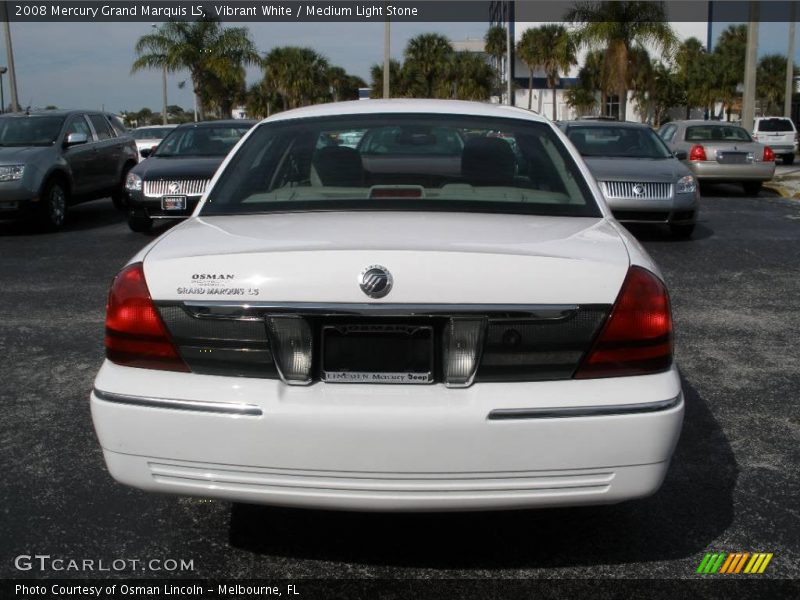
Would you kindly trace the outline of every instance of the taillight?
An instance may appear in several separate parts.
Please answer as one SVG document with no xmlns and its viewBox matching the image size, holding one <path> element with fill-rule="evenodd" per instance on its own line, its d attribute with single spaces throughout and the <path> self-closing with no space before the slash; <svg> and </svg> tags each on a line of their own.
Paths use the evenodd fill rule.
<svg viewBox="0 0 800 600">
<path fill-rule="evenodd" d="M 765 146 L 763 156 L 763 160 L 764 162 L 768 162 L 775 161 L 775 155 L 773 151 L 769 146 Z"/>
<path fill-rule="evenodd" d="M 112 362 L 126 366 L 164 370 L 189 372 L 189 369 L 180 357 L 152 300 L 145 280 L 142 263 L 134 263 L 123 269 L 113 281 L 107 304 L 105 345 L 107 358 Z"/>
<path fill-rule="evenodd" d="M 610 315 L 601 333 L 576 373 L 574 377 L 578 379 L 639 375 L 663 371 L 669 368 L 672 362 L 672 319 L 668 293 L 662 281 L 650 271 L 638 266 L 631 266 Z"/>
<path fill-rule="evenodd" d="M 704 147 L 696 144 L 692 146 L 689 155 L 689 160 L 694 161 L 706 161 L 707 159 Z"/>
</svg>

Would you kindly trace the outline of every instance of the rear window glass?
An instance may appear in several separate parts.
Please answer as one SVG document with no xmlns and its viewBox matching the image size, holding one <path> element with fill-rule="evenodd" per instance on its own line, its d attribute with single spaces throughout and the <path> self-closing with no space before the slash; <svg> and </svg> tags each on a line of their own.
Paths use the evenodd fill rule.
<svg viewBox="0 0 800 600">
<path fill-rule="evenodd" d="M 794 132 L 795 130 L 792 123 L 789 119 L 782 119 L 777 118 L 773 119 L 765 119 L 758 122 L 758 132 Z"/>
<path fill-rule="evenodd" d="M 390 114 L 353 116 L 281 121 L 260 125 L 235 155 L 212 190 L 200 214 L 230 214 L 301 210 L 419 210 L 493 212 L 587 216 L 601 216 L 581 172 L 562 142 L 547 124 L 523 120 L 435 115 Z"/>
<path fill-rule="evenodd" d="M 752 141 L 750 136 L 747 131 L 740 127 L 731 125 L 702 125 L 688 127 L 686 131 L 686 141 Z"/>
</svg>

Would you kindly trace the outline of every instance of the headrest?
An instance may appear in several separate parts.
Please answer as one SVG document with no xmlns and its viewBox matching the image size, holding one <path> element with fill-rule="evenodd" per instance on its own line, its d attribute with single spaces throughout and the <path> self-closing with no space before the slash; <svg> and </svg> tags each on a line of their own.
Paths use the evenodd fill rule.
<svg viewBox="0 0 800 600">
<path fill-rule="evenodd" d="M 352 148 L 341 146 L 329 146 L 318 149 L 313 156 L 312 163 L 323 186 L 344 187 L 360 187 L 364 185 L 363 168 L 359 152 Z"/>
<path fill-rule="evenodd" d="M 461 164 L 462 176 L 466 182 L 476 185 L 505 185 L 513 182 L 516 168 L 516 159 L 513 151 L 509 143 L 499 138 L 493 138 L 482 137 L 468 140 L 463 150 Z"/>
</svg>

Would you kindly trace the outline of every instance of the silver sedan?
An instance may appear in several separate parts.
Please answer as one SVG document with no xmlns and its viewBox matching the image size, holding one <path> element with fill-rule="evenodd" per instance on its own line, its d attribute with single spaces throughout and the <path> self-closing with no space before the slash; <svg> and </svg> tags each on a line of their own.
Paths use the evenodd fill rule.
<svg viewBox="0 0 800 600">
<path fill-rule="evenodd" d="M 700 182 L 740 182 L 747 194 L 754 195 L 760 191 L 763 182 L 771 180 L 775 170 L 775 155 L 771 148 L 755 141 L 745 129 L 735 124 L 722 122 L 695 120 L 670 122 L 660 128 L 659 135 L 676 154 L 683 159 Z"/>
<path fill-rule="evenodd" d="M 685 165 L 675 157 L 650 127 L 636 123 L 581 120 L 561 123 L 561 127 L 576 148 L 580 152 L 603 192 L 607 203 L 618 220 L 629 223 L 666 223 L 675 237 L 689 238 L 693 233 L 698 210 L 698 193 L 696 179 Z"/>
</svg>

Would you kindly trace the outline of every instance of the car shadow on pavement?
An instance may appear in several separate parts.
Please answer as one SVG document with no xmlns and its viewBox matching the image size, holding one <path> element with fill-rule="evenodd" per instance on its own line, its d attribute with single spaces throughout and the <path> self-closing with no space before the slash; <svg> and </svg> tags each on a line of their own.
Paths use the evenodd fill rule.
<svg viewBox="0 0 800 600">
<path fill-rule="evenodd" d="M 753 196 L 746 193 L 741 185 L 737 183 L 714 182 L 716 183 L 707 183 L 701 184 L 701 198 L 752 198 Z M 762 188 L 755 197 L 780 197 L 780 194 L 769 188 Z M 702 215 L 702 209 L 700 214 Z"/>
<path fill-rule="evenodd" d="M 76 205 L 69 208 L 66 223 L 63 229 L 57 232 L 46 232 L 35 220 L 16 220 L 0 221 L 0 236 L 6 236 L 53 235 L 64 232 L 89 230 L 96 229 L 126 221 L 126 214 L 114 208 L 110 199 L 102 199 Z"/>
<path fill-rule="evenodd" d="M 503 512 L 435 514 L 384 514 L 313 511 L 233 504 L 228 538 L 231 546 L 262 555 L 395 567 L 449 569 L 545 568 L 651 562 L 697 556 L 725 531 L 733 521 L 733 490 L 739 473 L 733 450 L 707 404 L 689 382 L 683 379 L 686 408 L 684 428 L 663 487 L 653 497 L 612 506 Z"/>
</svg>

